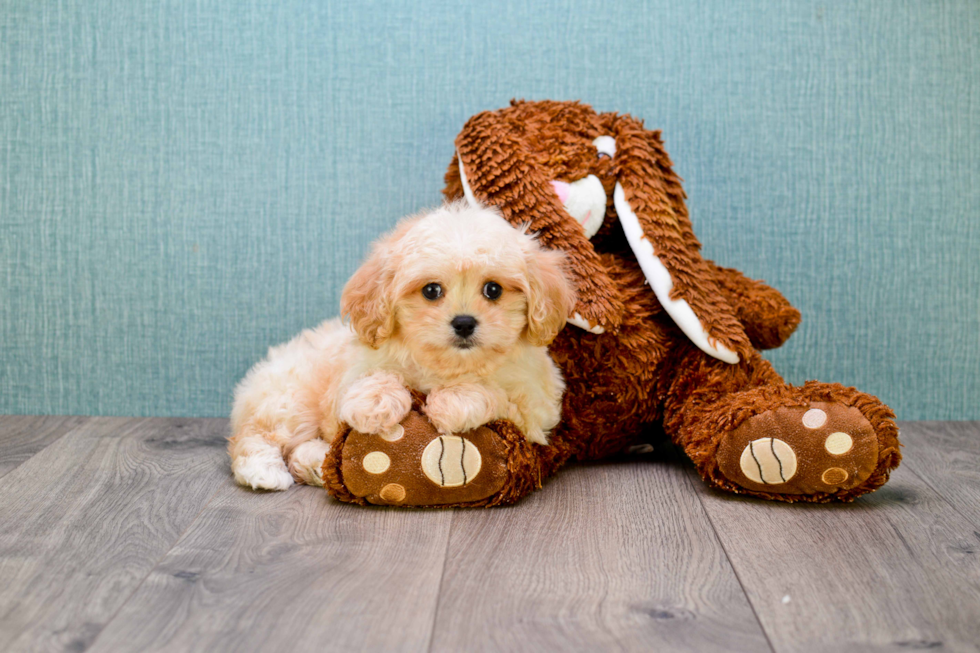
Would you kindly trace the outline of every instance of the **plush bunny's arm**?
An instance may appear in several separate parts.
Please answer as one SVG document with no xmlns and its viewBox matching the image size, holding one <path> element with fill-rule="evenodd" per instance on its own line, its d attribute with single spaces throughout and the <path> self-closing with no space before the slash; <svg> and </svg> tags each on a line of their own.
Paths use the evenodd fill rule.
<svg viewBox="0 0 980 653">
<path fill-rule="evenodd" d="M 793 333 L 801 321 L 801 314 L 780 292 L 763 282 L 748 278 L 736 269 L 720 267 L 708 260 L 708 263 L 716 270 L 716 280 L 735 312 L 736 316 L 743 326 L 753 346 L 759 349 L 772 349 L 780 347 Z"/>
</svg>

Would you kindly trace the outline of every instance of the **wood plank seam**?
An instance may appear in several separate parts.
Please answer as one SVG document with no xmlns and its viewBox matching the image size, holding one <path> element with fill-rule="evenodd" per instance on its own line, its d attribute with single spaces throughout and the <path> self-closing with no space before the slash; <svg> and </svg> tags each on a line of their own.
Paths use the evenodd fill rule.
<svg viewBox="0 0 980 653">
<path fill-rule="evenodd" d="M 58 442 L 66 435 L 70 434 L 75 429 L 69 429 L 69 430 L 56 437 L 56 438 L 20 462 L 6 470 L 0 471 L 0 479 L 19 468 L 22 465 L 38 454 L 42 452 L 52 445 Z"/>
<path fill-rule="evenodd" d="M 428 653 L 432 653 L 436 633 L 435 631 L 443 595 L 443 586 L 448 565 L 448 555 L 452 539 L 453 530 L 456 519 L 457 513 L 456 509 L 451 509 L 451 519 L 447 531 L 447 535 L 439 584 L 437 590 L 437 595 L 435 607 L 432 614 L 432 624 L 430 629 L 429 642 L 427 648 Z"/>
<path fill-rule="evenodd" d="M 704 504 L 702 497 L 702 493 L 697 490 L 694 483 L 703 483 L 691 464 L 684 464 L 688 471 L 685 477 L 692 493 L 696 496 L 715 537 L 729 564 L 757 623 L 766 640 L 769 649 L 772 653 L 776 651 L 769 633 L 766 629 L 760 617 L 756 606 L 749 595 L 740 574 L 723 541 L 711 516 L 710 512 Z"/>
<path fill-rule="evenodd" d="M 980 529 L 980 525 L 975 521 L 973 517 L 967 515 L 938 488 L 930 482 L 928 478 L 918 471 L 915 464 L 907 459 L 903 461 L 903 465 L 910 473 L 916 477 L 939 498 L 948 505 L 969 524 L 976 528 Z"/>
<path fill-rule="evenodd" d="M 455 512 L 450 547 L 455 556 L 447 557 L 431 651 L 456 651 L 474 647 L 476 641 L 488 650 L 663 650 L 772 651 L 771 646 L 731 568 L 729 560 L 685 478 L 687 473 L 681 465 L 624 458 L 617 461 L 571 466 L 527 502 L 493 515 L 467 511 Z"/>
<path fill-rule="evenodd" d="M 778 651 L 928 648 L 941 647 L 959 650 L 975 650 L 977 639 L 977 582 L 976 549 L 974 523 L 953 507 L 956 495 L 946 485 L 947 499 L 922 480 L 922 475 L 903 464 L 886 487 L 852 504 L 796 507 L 728 497 L 700 486 L 699 493 L 742 583 L 772 643 Z M 940 457 L 956 458 L 955 447 L 947 447 Z M 936 476 L 935 482 L 941 486 L 946 477 Z"/>
<path fill-rule="evenodd" d="M 224 455 L 226 421 L 123 418 L 92 418 L 58 439 L 58 447 L 45 447 L 0 483 L 0 496 L 10 519 L 0 520 L 0 606 L 0 648 L 11 650 L 61 649 L 86 650 L 132 594 L 129 588 L 141 586 L 163 553 L 173 547 L 221 485 L 219 471 Z M 187 519 L 195 505 L 199 510 Z"/>
<path fill-rule="evenodd" d="M 75 419 L 82 420 L 69 427 L 59 435 L 26 458 L 8 469 L 4 470 L 0 470 L 0 479 L 12 472 L 52 445 L 86 424 L 91 418 L 84 416 L 67 416 L 66 419 Z M 14 416 L 0 416 L 1 417 L 16 417 Z M 38 416 L 42 418 L 47 416 Z"/>
</svg>

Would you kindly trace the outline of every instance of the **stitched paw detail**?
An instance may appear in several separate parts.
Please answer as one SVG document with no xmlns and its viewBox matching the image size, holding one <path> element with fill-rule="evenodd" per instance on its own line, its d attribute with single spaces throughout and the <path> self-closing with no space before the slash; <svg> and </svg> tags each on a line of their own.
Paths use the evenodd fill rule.
<svg viewBox="0 0 980 653">
<path fill-rule="evenodd" d="M 739 462 L 740 469 L 747 478 L 756 483 L 767 484 L 779 484 L 788 482 L 795 476 L 797 469 L 797 460 L 794 450 L 785 441 L 774 438 L 767 437 L 751 441 L 743 450 Z"/>
<path fill-rule="evenodd" d="M 878 461 L 878 442 L 872 427 L 857 408 L 826 402 L 813 402 L 808 406 L 788 406 L 772 409 L 748 419 L 726 437 L 719 446 L 717 458 L 720 469 L 726 478 L 750 490 L 787 494 L 831 493 L 852 488 L 865 481 L 875 469 Z"/>
<path fill-rule="evenodd" d="M 477 447 L 467 439 L 459 436 L 440 436 L 429 443 L 423 451 L 421 461 L 422 471 L 429 480 L 444 488 L 462 487 L 475 480 L 482 466 L 482 457 Z"/>
<path fill-rule="evenodd" d="M 431 506 L 456 504 L 483 500 L 499 491 L 507 478 L 506 450 L 498 436 L 487 427 L 480 427 L 460 435 L 441 435 L 424 416 L 414 411 L 402 423 L 380 436 L 351 432 L 343 445 L 341 469 L 344 482 L 350 492 L 370 503 L 384 505 Z"/>
</svg>

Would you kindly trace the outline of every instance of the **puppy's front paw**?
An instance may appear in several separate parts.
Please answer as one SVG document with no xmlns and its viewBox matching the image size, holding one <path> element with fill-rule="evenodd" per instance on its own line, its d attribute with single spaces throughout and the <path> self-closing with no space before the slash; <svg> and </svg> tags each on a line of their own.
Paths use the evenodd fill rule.
<svg viewBox="0 0 980 653">
<path fill-rule="evenodd" d="M 369 434 L 386 433 L 403 420 L 411 408 L 411 395 L 396 375 L 385 372 L 377 372 L 353 382 L 341 400 L 339 412 L 340 421 L 347 423 L 358 432 Z"/>
<path fill-rule="evenodd" d="M 439 432 L 446 434 L 466 432 L 493 420 L 496 412 L 497 400 L 489 389 L 476 384 L 461 384 L 434 389 L 427 397 L 424 412 Z"/>
</svg>

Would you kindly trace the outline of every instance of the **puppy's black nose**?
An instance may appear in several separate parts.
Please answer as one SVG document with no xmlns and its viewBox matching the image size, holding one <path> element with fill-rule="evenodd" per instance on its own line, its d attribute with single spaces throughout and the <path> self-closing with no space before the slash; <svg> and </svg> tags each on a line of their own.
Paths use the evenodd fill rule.
<svg viewBox="0 0 980 653">
<path fill-rule="evenodd" d="M 472 335 L 477 325 L 477 321 L 473 316 L 467 315 L 459 315 L 452 318 L 451 325 L 458 336 L 466 338 Z"/>
</svg>

